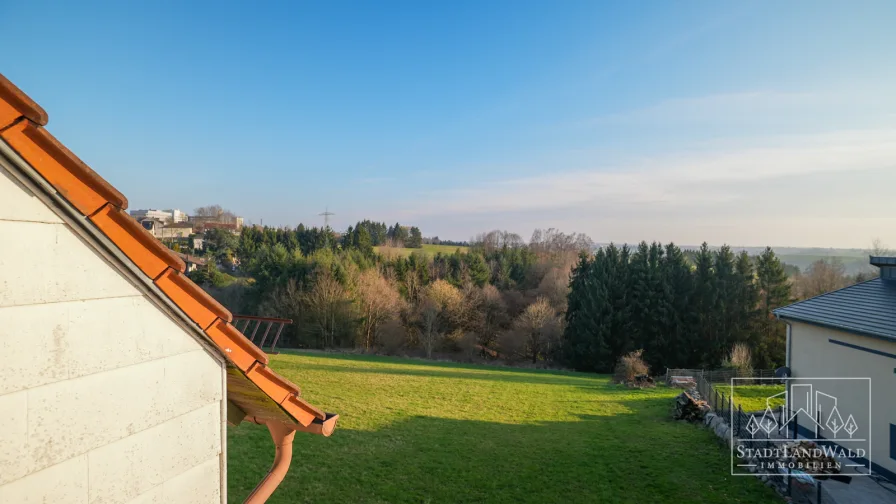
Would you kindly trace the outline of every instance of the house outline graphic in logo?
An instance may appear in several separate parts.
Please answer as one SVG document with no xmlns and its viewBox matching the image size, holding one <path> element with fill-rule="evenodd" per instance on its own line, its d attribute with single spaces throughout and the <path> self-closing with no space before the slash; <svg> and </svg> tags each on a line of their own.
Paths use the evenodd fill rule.
<svg viewBox="0 0 896 504">
<path fill-rule="evenodd" d="M 730 429 L 731 475 L 775 476 L 792 470 L 807 477 L 824 476 L 825 472 L 810 471 L 799 465 L 805 462 L 793 455 L 795 449 L 821 453 L 840 468 L 848 471 L 850 476 L 867 476 L 872 474 L 871 465 L 872 426 L 871 379 L 867 377 L 776 377 L 731 378 L 730 403 L 737 407 L 736 383 L 748 386 L 786 384 L 785 390 L 767 395 L 763 394 L 756 399 L 765 398 L 765 410 L 742 411 L 731 407 Z M 809 445 L 794 445 L 795 441 L 809 442 Z M 868 408 L 866 417 L 863 409 L 866 403 Z M 776 405 L 783 399 L 784 404 Z"/>
<path fill-rule="evenodd" d="M 760 420 L 756 420 L 756 416 L 751 416 L 747 429 L 754 438 L 758 432 L 763 431 L 769 436 L 774 429 L 779 433 L 786 428 L 793 422 L 798 423 L 799 414 L 803 414 L 814 427 L 817 439 L 822 431 L 832 434 L 831 439 L 836 439 L 841 430 L 845 431 L 851 439 L 858 429 L 858 425 L 852 413 L 844 420 L 839 410 L 837 397 L 814 389 L 813 383 L 799 383 L 791 385 L 789 389 L 767 397 L 766 402 L 766 408 Z M 780 420 L 777 416 L 771 405 L 772 399 L 784 397 L 784 404 L 780 408 Z M 826 398 L 833 404 L 825 420 L 821 406 L 820 398 Z M 788 416 L 789 407 L 793 413 Z M 791 409 L 796 405 L 796 410 Z"/>
</svg>

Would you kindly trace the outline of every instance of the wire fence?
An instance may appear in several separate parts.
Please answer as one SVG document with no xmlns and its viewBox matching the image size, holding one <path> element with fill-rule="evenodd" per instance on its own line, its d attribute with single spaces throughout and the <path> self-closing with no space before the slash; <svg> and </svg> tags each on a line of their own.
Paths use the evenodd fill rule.
<svg viewBox="0 0 896 504">
<path fill-rule="evenodd" d="M 732 399 L 729 387 L 733 378 L 738 378 L 738 383 L 744 384 L 757 383 L 769 383 L 775 376 L 775 370 L 755 370 L 748 374 L 732 370 L 666 369 L 666 383 L 690 383 L 690 378 L 701 399 L 707 402 L 713 413 L 728 425 L 733 440 L 748 440 L 755 456 L 745 460 L 735 458 L 735 463 L 745 471 L 752 469 L 754 473 L 762 475 L 761 479 L 797 504 L 822 504 L 822 481 L 790 467 L 781 461 L 777 455 L 784 442 L 798 439 L 797 423 L 785 421 L 792 418 L 795 412 L 791 411 L 785 418 L 783 407 L 772 411 L 772 418 L 765 412 L 746 412 Z M 775 428 L 763 428 L 762 423 L 767 421 Z"/>
<path fill-rule="evenodd" d="M 766 369 L 752 370 L 748 372 L 735 369 L 725 369 L 711 370 L 699 369 L 667 368 L 666 373 L 666 381 L 669 382 L 672 377 L 695 377 L 699 376 L 709 383 L 721 383 L 730 384 L 732 378 L 738 378 L 740 383 L 747 384 L 751 383 L 756 384 L 767 383 L 768 379 L 775 378 L 775 369 Z"/>
</svg>

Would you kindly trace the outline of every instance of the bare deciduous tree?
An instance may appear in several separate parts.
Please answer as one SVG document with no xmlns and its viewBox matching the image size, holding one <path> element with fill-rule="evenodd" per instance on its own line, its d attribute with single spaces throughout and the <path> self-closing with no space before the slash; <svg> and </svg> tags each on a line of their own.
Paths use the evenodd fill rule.
<svg viewBox="0 0 896 504">
<path fill-rule="evenodd" d="M 231 222 L 236 218 L 235 214 L 229 210 L 224 209 L 221 205 L 216 204 L 200 207 L 194 209 L 194 215 L 202 217 L 210 217 L 222 222 Z"/>
<path fill-rule="evenodd" d="M 842 262 L 838 257 L 820 259 L 812 263 L 800 277 L 797 283 L 798 290 L 801 297 L 806 298 L 823 294 L 844 287 L 849 283 L 849 279 L 845 273 L 845 268 Z"/>
<path fill-rule="evenodd" d="M 594 245 L 590 237 L 581 233 L 564 233 L 554 228 L 550 228 L 545 230 L 537 229 L 534 231 L 529 243 L 529 249 L 541 256 L 558 254 L 567 252 L 576 253 L 583 251 L 591 252 Z"/>
<path fill-rule="evenodd" d="M 872 241 L 872 248 L 868 251 L 870 256 L 891 256 L 895 254 L 894 250 L 889 248 L 884 244 L 880 238 L 874 238 Z"/>
<path fill-rule="evenodd" d="M 546 298 L 555 309 L 559 312 L 565 312 L 567 303 L 567 298 L 569 291 L 569 284 L 570 272 L 572 268 L 572 263 L 566 261 L 566 264 L 552 267 L 546 272 L 538 286 L 537 291 L 538 295 Z"/>
<path fill-rule="evenodd" d="M 553 339 L 559 337 L 560 329 L 559 321 L 553 308 L 546 298 L 540 296 L 536 301 L 528 306 L 517 319 L 514 324 L 514 330 L 525 343 L 525 356 L 531 359 L 533 364 L 537 362 L 538 358 L 546 352 Z"/>
<path fill-rule="evenodd" d="M 362 331 L 361 335 L 364 348 L 368 350 L 376 344 L 377 334 L 378 329 L 381 324 L 396 317 L 401 308 L 403 302 L 397 290 L 375 269 L 368 269 L 359 276 L 357 285 L 355 289 L 361 317 Z"/>
<path fill-rule="evenodd" d="M 501 293 L 495 286 L 488 284 L 481 288 L 480 292 L 478 309 L 482 315 L 482 324 L 478 334 L 478 342 L 485 349 L 491 349 L 495 344 L 500 328 L 507 320 L 506 312 L 507 308 Z"/>
<path fill-rule="evenodd" d="M 869 256 L 880 257 L 888 257 L 896 255 L 896 251 L 887 247 L 880 238 L 874 238 L 872 241 L 871 247 L 865 251 Z M 879 269 L 869 263 L 866 263 L 856 276 L 856 281 L 860 282 L 872 279 L 879 276 Z"/>
<path fill-rule="evenodd" d="M 518 234 L 507 231 L 494 230 L 486 233 L 481 233 L 472 238 L 470 242 L 471 247 L 480 249 L 486 253 L 501 249 L 505 247 L 510 248 L 518 248 L 524 245 L 522 238 Z"/>
<path fill-rule="evenodd" d="M 437 280 L 426 287 L 425 297 L 433 302 L 438 307 L 441 320 L 445 329 L 453 330 L 460 325 L 463 307 L 463 297 L 460 291 L 450 283 L 444 280 Z"/>
<path fill-rule="evenodd" d="M 330 348 L 336 346 L 336 337 L 340 325 L 344 324 L 347 316 L 349 302 L 347 294 L 336 278 L 326 269 L 320 268 L 317 273 L 313 288 L 305 296 L 304 300 L 308 310 L 308 318 L 312 332 L 317 334 L 320 338 L 322 348 Z"/>
<path fill-rule="evenodd" d="M 395 355 L 404 347 L 407 342 L 406 332 L 399 319 L 390 319 L 381 324 L 379 331 L 379 344 L 382 350 L 388 355 Z"/>
<path fill-rule="evenodd" d="M 420 339 L 426 353 L 426 358 L 431 358 L 434 349 L 439 337 L 438 321 L 440 310 L 437 304 L 430 299 L 424 299 L 418 308 L 418 312 Z"/>
</svg>

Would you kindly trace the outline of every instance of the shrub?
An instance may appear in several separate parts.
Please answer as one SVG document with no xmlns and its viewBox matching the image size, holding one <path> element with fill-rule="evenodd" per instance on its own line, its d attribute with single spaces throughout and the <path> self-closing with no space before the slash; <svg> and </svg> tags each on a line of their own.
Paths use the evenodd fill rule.
<svg viewBox="0 0 896 504">
<path fill-rule="evenodd" d="M 634 383 L 637 375 L 647 375 L 650 369 L 642 358 L 643 350 L 636 350 L 621 357 L 617 362 L 614 375 L 614 380 L 618 383 L 625 383 L 629 384 Z"/>
<path fill-rule="evenodd" d="M 749 346 L 743 343 L 736 343 L 732 348 L 728 357 L 722 362 L 722 367 L 726 369 L 732 369 L 736 371 L 738 376 L 743 377 L 748 377 L 752 375 L 753 370 L 751 352 Z"/>
<path fill-rule="evenodd" d="M 399 355 L 406 346 L 407 342 L 407 337 L 405 329 L 397 319 L 391 319 L 382 324 L 379 331 L 379 341 L 380 351 L 387 355 Z"/>
<path fill-rule="evenodd" d="M 457 342 L 458 346 L 459 346 L 463 361 L 470 362 L 475 362 L 476 358 L 480 352 L 480 344 L 479 346 L 477 335 L 471 332 L 464 332 Z"/>
<path fill-rule="evenodd" d="M 526 341 L 526 335 L 514 329 L 502 331 L 499 335 L 497 339 L 500 357 L 506 361 L 511 362 L 515 361 L 525 355 Z"/>
</svg>

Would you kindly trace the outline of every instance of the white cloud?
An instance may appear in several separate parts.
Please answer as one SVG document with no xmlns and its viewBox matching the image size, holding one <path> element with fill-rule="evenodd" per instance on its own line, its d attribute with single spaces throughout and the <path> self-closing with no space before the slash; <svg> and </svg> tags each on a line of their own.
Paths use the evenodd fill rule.
<svg viewBox="0 0 896 504">
<path fill-rule="evenodd" d="M 853 173 L 896 165 L 896 129 L 882 130 L 850 131 L 773 140 L 767 146 L 754 146 L 705 152 L 688 152 L 662 155 L 594 169 L 559 172 L 474 186 L 462 189 L 428 194 L 425 198 L 431 203 L 420 213 L 474 213 L 555 208 L 589 204 L 651 204 L 657 209 L 686 206 L 710 206 L 747 198 L 752 195 L 739 192 L 733 183 L 765 181 L 772 184 L 775 179 L 824 173 Z"/>
<path fill-rule="evenodd" d="M 600 241 L 638 241 L 642 239 L 697 243 L 706 240 L 713 243 L 837 246 L 866 246 L 872 236 L 884 236 L 896 229 L 896 199 L 892 196 L 896 183 L 896 98 L 883 83 L 842 83 L 837 87 L 807 92 L 753 91 L 664 100 L 652 106 L 606 115 L 575 124 L 574 137 L 589 144 L 576 146 L 576 151 L 541 152 L 519 168 L 520 177 L 489 181 L 488 173 L 508 173 L 507 167 L 477 166 L 479 176 L 458 189 L 430 190 L 409 194 L 399 213 L 404 220 L 424 223 L 437 234 L 461 238 L 487 228 L 502 227 L 526 234 L 534 227 L 551 226 L 588 233 Z"/>
<path fill-rule="evenodd" d="M 704 150 L 677 152 L 586 169 L 555 172 L 492 183 L 473 184 L 463 189 L 431 192 L 420 196 L 426 203 L 405 211 L 406 219 L 429 222 L 437 234 L 460 237 L 472 234 L 468 227 L 477 221 L 484 228 L 505 227 L 525 234 L 540 225 L 586 232 L 601 241 L 638 241 L 645 238 L 696 244 L 704 240 L 716 243 L 835 246 L 865 246 L 873 236 L 884 235 L 896 226 L 896 199 L 891 196 L 896 184 L 896 129 L 870 129 L 797 136 L 774 137 Z M 462 229 L 452 224 L 464 222 Z"/>
</svg>

